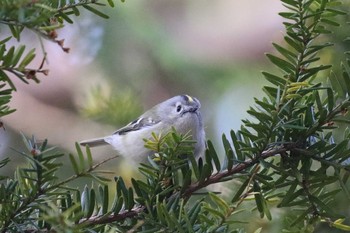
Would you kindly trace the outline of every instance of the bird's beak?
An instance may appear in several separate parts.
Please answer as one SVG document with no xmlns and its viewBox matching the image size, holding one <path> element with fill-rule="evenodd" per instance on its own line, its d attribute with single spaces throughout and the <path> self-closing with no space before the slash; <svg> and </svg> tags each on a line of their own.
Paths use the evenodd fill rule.
<svg viewBox="0 0 350 233">
<path fill-rule="evenodd" d="M 192 112 L 196 112 L 199 108 L 199 106 L 195 106 L 188 109 L 190 110 L 187 111 Z"/>
<path fill-rule="evenodd" d="M 192 113 L 196 113 L 199 109 L 200 106 L 198 105 L 194 105 L 196 106 L 187 107 L 183 113 L 184 114 L 188 112 Z"/>
</svg>

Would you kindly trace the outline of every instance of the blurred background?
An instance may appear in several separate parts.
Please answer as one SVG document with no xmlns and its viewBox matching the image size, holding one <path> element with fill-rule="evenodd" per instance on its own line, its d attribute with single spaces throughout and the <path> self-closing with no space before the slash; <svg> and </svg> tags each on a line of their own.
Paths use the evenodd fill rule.
<svg viewBox="0 0 350 233">
<path fill-rule="evenodd" d="M 50 70 L 49 76 L 39 77 L 42 83 L 27 85 L 17 81 L 18 92 L 14 94 L 11 106 L 18 111 L 2 119 L 6 130 L 0 130 L 0 156 L 10 157 L 13 162 L 7 175 L 12 175 L 16 165 L 23 162 L 21 156 L 11 148 L 21 148 L 23 144 L 19 132 L 29 136 L 34 135 L 39 140 L 48 139 L 50 144 L 58 147 L 62 150 L 74 153 L 74 142 L 107 135 L 139 116 L 143 111 L 164 100 L 178 94 L 187 94 L 197 97 L 202 103 L 202 114 L 205 122 L 207 138 L 213 141 L 218 151 L 222 151 L 221 146 L 221 135 L 240 128 L 241 119 L 247 117 L 246 110 L 254 103 L 253 97 L 260 98 L 263 94 L 261 88 L 266 83 L 260 71 L 274 69 L 263 54 L 272 51 L 271 41 L 280 42 L 283 37 L 283 28 L 282 19 L 278 14 L 283 8 L 279 1 L 272 0 L 258 1 L 254 0 L 238 1 L 193 1 L 183 0 L 171 1 L 140 0 L 121 3 L 117 1 L 115 8 L 106 8 L 102 10 L 111 17 L 107 21 L 82 10 L 82 15 L 75 22 L 58 31 L 58 39 L 65 39 L 65 47 L 70 47 L 70 53 L 65 53 L 55 43 L 43 42 L 48 55 L 48 63 L 44 66 Z M 273 209 L 276 218 L 270 223 L 257 217 L 249 211 L 246 216 L 254 216 L 253 229 L 257 225 L 264 226 L 263 232 L 279 232 L 282 221 L 279 217 L 283 210 Z M 137 168 L 132 167 L 120 157 L 108 163 L 105 168 L 115 171 L 117 175 L 131 176 Z M 22 42 L 37 48 L 37 65 L 41 62 L 43 52 L 36 35 L 27 32 Z M 93 149 L 94 160 L 99 161 L 116 153 L 107 146 Z M 232 192 L 233 183 L 217 188 L 228 194 Z M 67 164 L 67 174 L 71 172 Z M 249 225 L 243 225 L 250 231 Z"/>
</svg>

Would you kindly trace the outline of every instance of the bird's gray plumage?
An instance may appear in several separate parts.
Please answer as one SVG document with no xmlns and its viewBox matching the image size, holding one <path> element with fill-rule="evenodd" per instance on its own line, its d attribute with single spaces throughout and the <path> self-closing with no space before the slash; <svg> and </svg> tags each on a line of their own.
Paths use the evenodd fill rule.
<svg viewBox="0 0 350 233">
<path fill-rule="evenodd" d="M 205 134 L 201 114 L 199 110 L 201 106 L 199 100 L 188 95 L 180 95 L 169 99 L 154 106 L 139 117 L 125 126 L 115 131 L 112 135 L 100 138 L 91 139 L 80 142 L 81 145 L 93 147 L 108 144 L 112 145 L 121 155 L 126 157 L 133 156 L 131 157 L 137 156 L 144 157 L 148 155 L 150 151 L 144 147 L 144 143 L 143 139 L 150 137 L 152 132 L 159 134 L 164 134 L 175 128 L 178 133 L 183 134 L 190 133 L 196 142 L 195 149 L 195 154 L 196 156 L 204 154 L 205 146 Z"/>
</svg>

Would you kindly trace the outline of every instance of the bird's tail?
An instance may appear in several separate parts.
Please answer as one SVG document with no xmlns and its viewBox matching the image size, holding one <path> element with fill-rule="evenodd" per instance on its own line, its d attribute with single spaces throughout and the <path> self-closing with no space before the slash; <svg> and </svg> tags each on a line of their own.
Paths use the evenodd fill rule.
<svg viewBox="0 0 350 233">
<path fill-rule="evenodd" d="M 96 139 L 91 139 L 85 140 L 80 142 L 80 145 L 85 146 L 93 147 L 98 146 L 109 144 L 105 141 L 105 138 L 94 138 Z"/>
</svg>

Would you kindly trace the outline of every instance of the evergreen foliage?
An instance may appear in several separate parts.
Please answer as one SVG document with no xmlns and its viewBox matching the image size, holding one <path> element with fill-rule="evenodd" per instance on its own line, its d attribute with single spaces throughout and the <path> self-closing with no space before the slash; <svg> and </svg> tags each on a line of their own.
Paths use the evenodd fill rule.
<svg viewBox="0 0 350 233">
<path fill-rule="evenodd" d="M 62 181 L 56 174 L 63 166 L 56 160 L 64 154 L 47 147 L 46 142 L 39 146 L 33 138 L 24 140 L 28 150 L 20 153 L 27 159 L 28 165 L 17 169 L 13 178 L 1 177 L 3 181 L 0 187 L 0 228 L 2 232 L 20 231 L 33 232 L 45 231 L 52 232 L 135 232 L 245 232 L 235 224 L 242 210 L 242 204 L 250 199 L 255 199 L 256 209 L 262 218 L 273 219 L 272 202 L 278 200 L 277 207 L 290 210 L 296 217 L 289 221 L 284 232 L 313 232 L 319 222 L 326 222 L 332 227 L 350 232 L 350 226 L 343 223 L 345 218 L 331 206 L 336 193 L 342 192 L 350 199 L 347 183 L 349 176 L 349 148 L 350 132 L 347 127 L 341 139 L 334 137 L 334 131 L 340 123 L 349 123 L 346 110 L 350 104 L 350 61 L 346 60 L 340 65 L 341 69 L 332 69 L 332 64 L 324 64 L 321 52 L 333 45 L 326 37 L 341 23 L 339 19 L 348 13 L 339 9 L 342 2 L 329 0 L 280 0 L 288 11 L 279 13 L 285 20 L 285 44 L 273 44 L 278 54 L 267 54 L 267 58 L 278 68 L 279 73 L 263 72 L 264 77 L 271 83 L 263 88 L 267 96 L 261 99 L 255 99 L 255 105 L 247 111 L 255 120 L 244 119 L 241 129 L 222 136 L 223 145 L 225 152 L 224 161 L 220 161 L 214 146 L 209 140 L 205 158 L 194 158 L 192 151 L 193 143 L 187 135 L 179 135 L 174 131 L 164 135 L 154 135 L 145 142 L 145 146 L 154 151 L 154 155 L 148 159 L 148 163 L 140 165 L 139 171 L 144 179 L 132 179 L 130 188 L 121 176 L 115 178 L 115 191 L 112 204 L 109 200 L 112 192 L 106 184 L 105 171 L 96 170 L 104 162 L 94 165 L 89 147 L 85 153 L 76 144 L 76 155 L 69 155 L 75 175 Z M 86 1 L 65 5 L 66 1 L 40 1 L 28 5 L 27 1 L 5 1 L 6 11 L 1 11 L 1 23 L 7 24 L 17 40 L 25 27 L 57 42 L 55 38 L 50 37 L 50 33 L 64 22 L 72 23 L 69 17 L 72 13 L 78 15 L 80 5 L 102 17 L 106 16 L 91 5 L 97 5 L 97 1 Z M 35 52 L 24 55 L 24 47 L 6 49 L 6 39 L 1 42 L 1 86 L 4 90 L 0 92 L 1 116 L 11 113 L 7 105 L 15 88 L 7 73 L 12 73 L 26 82 L 28 78 L 29 64 Z M 224 200 L 219 193 L 209 192 L 204 189 L 212 184 L 233 180 L 241 182 L 230 201 Z M 69 186 L 68 182 L 81 177 L 89 177 L 100 185 L 87 186 L 81 191 Z M 30 78 L 36 80 L 36 73 L 44 72 L 39 67 Z M 9 160 L 5 159 L 0 163 L 0 167 L 6 166 Z M 56 18 L 53 25 L 47 19 Z M 112 7 L 114 2 L 108 1 Z"/>
<path fill-rule="evenodd" d="M 92 0 L 66 1 L 67 0 L 42 0 L 38 1 L 24 0 L 5 0 L 0 2 L 0 24 L 8 27 L 12 35 L 6 38 L 1 38 L 0 43 L 0 101 L 1 105 L 0 110 L 0 117 L 9 114 L 14 111 L 7 105 L 11 97 L 11 92 L 17 90 L 9 75 L 14 75 L 26 84 L 31 80 L 38 83 L 40 81 L 36 75 L 41 74 L 48 75 L 48 70 L 43 68 L 46 57 L 46 52 L 44 49 L 42 61 L 38 68 L 34 68 L 28 67 L 36 56 L 35 48 L 28 50 L 25 44 L 9 47 L 8 42 L 13 39 L 20 41 L 22 32 L 29 30 L 37 34 L 40 42 L 44 39 L 50 40 L 62 48 L 64 52 L 69 52 L 69 48 L 64 47 L 64 39 L 58 39 L 57 29 L 64 27 L 65 23 L 73 24 L 72 16 L 79 16 L 82 8 L 87 10 L 103 18 L 108 18 L 108 16 L 101 12 L 98 8 L 106 5 L 100 1 Z M 114 7 L 114 0 L 107 0 L 109 6 Z"/>
</svg>

